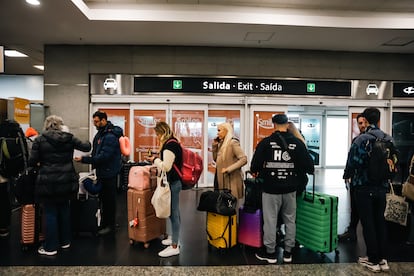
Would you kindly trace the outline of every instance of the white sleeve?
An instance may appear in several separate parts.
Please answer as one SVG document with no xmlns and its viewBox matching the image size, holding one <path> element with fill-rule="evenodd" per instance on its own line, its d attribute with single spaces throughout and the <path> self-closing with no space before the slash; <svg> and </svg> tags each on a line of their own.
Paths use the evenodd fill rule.
<svg viewBox="0 0 414 276">
<path fill-rule="evenodd" d="M 162 170 L 166 172 L 169 172 L 173 166 L 173 165 L 175 158 L 175 154 L 171 151 L 167 149 L 163 151 L 163 156 L 164 160 L 159 159 L 161 158 L 156 158 L 154 161 L 154 165 L 156 165 L 158 170 Z"/>
</svg>

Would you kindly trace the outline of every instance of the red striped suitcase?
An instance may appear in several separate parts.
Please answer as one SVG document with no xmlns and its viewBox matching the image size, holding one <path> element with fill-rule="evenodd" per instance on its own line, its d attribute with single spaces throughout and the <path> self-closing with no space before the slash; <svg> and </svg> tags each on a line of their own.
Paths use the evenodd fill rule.
<svg viewBox="0 0 414 276">
<path fill-rule="evenodd" d="M 42 219 L 41 211 L 38 205 L 32 204 L 28 204 L 26 205 L 22 205 L 21 210 L 21 240 L 22 250 L 27 250 L 28 246 L 35 245 L 39 242 L 44 240 L 44 219 Z"/>
<path fill-rule="evenodd" d="M 238 238 L 238 242 L 241 244 L 258 248 L 262 247 L 263 243 L 263 219 L 262 210 L 258 209 L 253 212 L 248 212 L 244 210 L 244 206 L 239 207 L 239 217 Z"/>
</svg>

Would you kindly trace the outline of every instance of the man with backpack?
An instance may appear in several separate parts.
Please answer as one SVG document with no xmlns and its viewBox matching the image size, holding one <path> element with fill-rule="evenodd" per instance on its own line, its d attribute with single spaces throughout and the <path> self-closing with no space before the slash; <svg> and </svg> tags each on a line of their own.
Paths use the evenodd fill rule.
<svg viewBox="0 0 414 276">
<path fill-rule="evenodd" d="M 9 192 L 9 182 L 10 178 L 17 177 L 20 172 L 22 172 L 27 164 L 28 152 L 24 134 L 19 124 L 16 121 L 7 119 L 0 122 L 0 237 L 7 237 L 9 234 L 9 229 L 11 217 L 11 206 Z"/>
<path fill-rule="evenodd" d="M 352 145 L 348 154 L 347 167 L 355 172 L 352 183 L 355 193 L 356 206 L 358 211 L 363 228 L 363 233 L 367 249 L 368 260 L 360 263 L 373 272 L 388 271 L 389 267 L 385 255 L 386 251 L 385 246 L 385 242 L 386 238 L 385 231 L 386 226 L 384 216 L 384 212 L 386 204 L 386 194 L 390 179 L 395 171 L 395 166 L 398 153 L 392 142 L 392 137 L 378 128 L 378 124 L 380 117 L 380 111 L 376 108 L 369 107 L 363 111 L 362 116 L 366 118 L 368 125 L 365 132 L 356 138 Z"/>
</svg>

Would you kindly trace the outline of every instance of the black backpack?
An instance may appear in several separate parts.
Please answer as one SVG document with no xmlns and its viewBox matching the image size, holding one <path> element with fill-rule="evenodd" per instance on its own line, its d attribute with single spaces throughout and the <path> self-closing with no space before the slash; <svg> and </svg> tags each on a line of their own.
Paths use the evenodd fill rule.
<svg viewBox="0 0 414 276">
<path fill-rule="evenodd" d="M 7 177 L 16 177 L 27 168 L 28 153 L 26 140 L 23 131 L 18 123 L 14 121 L 10 120 L 6 120 L 0 124 L 0 175 Z"/>
<path fill-rule="evenodd" d="M 383 134 L 383 137 L 378 137 L 373 134 L 368 132 L 367 134 L 371 135 L 374 138 L 369 140 L 368 141 L 366 148 L 368 155 L 367 173 L 368 181 L 373 184 L 378 184 L 382 183 L 387 180 L 391 180 L 397 172 L 398 152 L 393 143 L 394 142 L 385 139 L 385 134 Z"/>
</svg>

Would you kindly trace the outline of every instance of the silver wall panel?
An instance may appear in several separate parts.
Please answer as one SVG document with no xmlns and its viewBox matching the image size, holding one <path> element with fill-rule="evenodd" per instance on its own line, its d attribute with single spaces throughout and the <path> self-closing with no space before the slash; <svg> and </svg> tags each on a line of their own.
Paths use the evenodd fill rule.
<svg viewBox="0 0 414 276">
<path fill-rule="evenodd" d="M 131 95 L 133 90 L 133 75 L 125 74 L 90 74 L 90 95 Z"/>
</svg>

